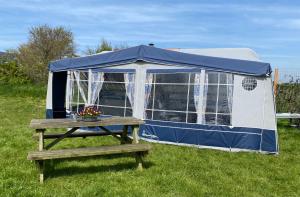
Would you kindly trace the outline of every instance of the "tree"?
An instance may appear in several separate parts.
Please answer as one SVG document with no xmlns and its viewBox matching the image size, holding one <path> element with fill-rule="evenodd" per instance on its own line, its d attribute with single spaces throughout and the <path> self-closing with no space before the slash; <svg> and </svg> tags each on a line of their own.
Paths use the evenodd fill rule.
<svg viewBox="0 0 300 197">
<path fill-rule="evenodd" d="M 28 78 L 34 82 L 40 82 L 45 83 L 47 79 L 47 75 L 48 71 L 47 67 L 50 61 L 64 58 L 65 57 L 74 57 L 74 48 L 73 33 L 61 26 L 53 28 L 47 25 L 32 27 L 29 32 L 29 37 L 28 42 L 19 46 L 17 54 L 17 59 L 22 69 L 28 77 Z"/>
<path fill-rule="evenodd" d="M 112 51 L 113 48 L 112 47 L 111 43 L 104 39 L 102 39 L 101 43 L 97 46 L 94 48 L 92 48 L 88 47 L 86 51 L 84 53 L 87 55 L 91 55 L 95 54 L 100 53 L 103 51 Z"/>
</svg>

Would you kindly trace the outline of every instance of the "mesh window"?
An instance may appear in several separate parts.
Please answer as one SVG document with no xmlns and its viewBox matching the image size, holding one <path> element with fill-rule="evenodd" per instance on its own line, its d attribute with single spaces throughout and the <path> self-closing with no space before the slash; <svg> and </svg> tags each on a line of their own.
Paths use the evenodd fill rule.
<svg viewBox="0 0 300 197">
<path fill-rule="evenodd" d="M 100 92 L 99 97 L 99 103 L 100 105 L 119 106 L 125 106 L 125 99 L 127 99 L 127 102 L 129 106 L 130 104 L 126 95 L 126 92 L 124 84 L 105 83 L 104 83 Z"/>
<path fill-rule="evenodd" d="M 195 73 L 176 73 L 174 74 L 152 74 L 153 78 L 150 85 L 151 87 L 151 92 L 147 95 L 149 95 L 148 103 L 146 103 L 145 116 L 146 119 L 160 120 L 164 121 L 181 122 L 189 122 L 193 123 L 197 122 L 197 116 L 194 101 L 194 87 Z M 149 83 L 148 85 L 144 88 L 149 88 Z"/>
<path fill-rule="evenodd" d="M 104 81 L 97 101 L 100 108 L 103 113 L 103 114 L 107 115 L 120 116 L 132 116 L 132 108 L 129 100 L 127 94 L 126 96 L 126 91 L 124 77 L 124 73 L 105 73 L 104 76 Z"/>
<path fill-rule="evenodd" d="M 188 83 L 189 81 L 189 73 L 178 73 L 174 74 L 156 74 L 156 83 Z M 190 77 L 193 78 L 193 76 Z M 193 75 L 192 73 L 191 75 Z"/>
<path fill-rule="evenodd" d="M 203 123 L 207 124 L 222 125 L 231 125 L 232 100 L 233 94 L 233 75 L 228 73 L 206 72 L 205 85 L 204 101 L 203 106 L 204 110 Z"/>
<path fill-rule="evenodd" d="M 206 108 L 205 112 L 209 112 L 213 113 L 216 112 L 216 108 L 217 96 L 218 86 L 214 85 L 208 85 L 207 93 L 206 98 Z"/>
<path fill-rule="evenodd" d="M 197 123 L 197 114 L 195 113 L 188 113 L 188 117 L 187 122 L 190 123 Z"/>
<path fill-rule="evenodd" d="M 153 120 L 171 121 L 174 122 L 186 122 L 186 113 L 184 112 L 180 113 L 182 112 L 176 112 L 160 111 L 154 111 L 153 114 Z"/>
<path fill-rule="evenodd" d="M 104 76 L 104 81 L 107 82 L 124 82 L 124 73 L 105 73 Z"/>
<path fill-rule="evenodd" d="M 218 107 L 218 113 L 231 113 L 231 109 L 228 103 L 230 98 L 229 97 L 233 95 L 229 95 L 229 93 L 228 88 L 232 88 L 232 86 L 226 85 L 219 85 L 219 89 L 218 104 L 217 109 Z"/>
<path fill-rule="evenodd" d="M 97 85 L 102 82 L 98 97 L 94 99 L 96 99 L 95 103 L 105 115 L 122 116 L 132 116 L 132 107 L 127 94 L 126 88 L 127 88 L 126 84 L 130 84 L 134 83 L 134 80 L 127 83 L 125 83 L 125 73 L 102 73 L 104 78 L 98 78 Z M 72 78 L 69 83 L 72 83 L 72 88 L 71 93 L 72 93 L 70 109 L 74 112 L 78 112 L 80 110 L 86 105 L 87 105 L 89 84 L 89 72 L 83 71 L 77 71 L 72 74 Z M 77 78 L 80 81 L 76 81 L 75 74 L 79 74 Z M 85 99 L 82 97 L 85 96 Z"/>
<path fill-rule="evenodd" d="M 257 80 L 255 78 L 251 77 L 245 77 L 242 81 L 242 85 L 245 90 L 250 91 L 254 90 L 257 86 Z"/>
<path fill-rule="evenodd" d="M 72 75 L 72 77 L 70 81 L 71 84 L 72 82 L 72 90 L 70 90 L 72 95 L 71 99 L 70 100 L 70 110 L 73 112 L 77 112 L 81 110 L 84 107 L 85 101 L 83 97 L 83 96 L 87 96 L 88 92 L 88 72 L 79 72 L 79 81 L 80 89 L 74 75 Z M 80 90 L 81 87 L 81 92 Z"/>
<path fill-rule="evenodd" d="M 187 85 L 161 85 L 157 84 L 155 88 L 155 92 L 154 109 L 167 110 L 186 111 L 187 105 L 187 96 L 188 90 Z"/>
<path fill-rule="evenodd" d="M 124 108 L 120 108 L 110 107 L 99 106 L 99 108 L 103 114 L 108 115 L 116 116 L 120 116 L 123 117 L 124 115 Z M 125 111 L 125 116 L 132 116 L 132 109 L 126 108 Z"/>
</svg>

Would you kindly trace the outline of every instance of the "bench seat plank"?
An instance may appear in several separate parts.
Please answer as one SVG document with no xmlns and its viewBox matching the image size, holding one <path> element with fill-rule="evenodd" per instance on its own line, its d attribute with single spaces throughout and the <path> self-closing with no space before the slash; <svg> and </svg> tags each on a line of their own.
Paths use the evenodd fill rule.
<svg viewBox="0 0 300 197">
<path fill-rule="evenodd" d="M 30 152 L 28 155 L 28 160 L 46 160 L 53 159 L 68 158 L 83 157 L 92 156 L 109 155 L 114 154 L 129 153 L 148 152 L 151 148 L 152 147 L 148 144 L 125 144 L 125 145 L 103 146 L 98 147 L 80 148 L 71 149 L 55 150 L 47 150 Z"/>
</svg>

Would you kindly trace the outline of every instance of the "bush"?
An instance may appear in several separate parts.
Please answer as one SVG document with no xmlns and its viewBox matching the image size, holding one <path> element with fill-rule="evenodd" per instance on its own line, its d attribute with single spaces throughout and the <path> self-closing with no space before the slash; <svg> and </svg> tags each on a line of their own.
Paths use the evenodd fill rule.
<svg viewBox="0 0 300 197">
<path fill-rule="evenodd" d="M 292 83 L 288 83 L 280 84 L 278 86 L 278 93 L 276 97 L 276 104 L 277 112 L 282 113 L 300 113 L 300 83 L 296 82 Z M 293 120 L 295 124 L 300 125 L 300 121 L 298 120 Z"/>
<path fill-rule="evenodd" d="M 9 61 L 7 62 L 0 62 L 0 82 L 3 84 L 20 84 L 29 83 L 30 81 L 26 75 L 24 74 L 19 66 L 16 61 Z"/>
</svg>

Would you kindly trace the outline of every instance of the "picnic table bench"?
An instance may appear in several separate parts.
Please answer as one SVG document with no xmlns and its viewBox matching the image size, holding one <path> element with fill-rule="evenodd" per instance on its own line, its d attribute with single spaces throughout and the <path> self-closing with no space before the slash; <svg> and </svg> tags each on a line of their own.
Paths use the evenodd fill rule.
<svg viewBox="0 0 300 197">
<path fill-rule="evenodd" d="M 111 117 L 96 121 L 87 122 L 85 121 L 79 121 L 71 119 L 33 119 L 30 124 L 30 128 L 35 129 L 36 133 L 32 138 L 38 139 L 38 151 L 29 152 L 27 159 L 36 161 L 39 171 L 40 182 L 43 183 L 44 179 L 44 175 L 45 161 L 48 160 L 70 158 L 84 157 L 106 155 L 133 153 L 135 156 L 137 164 L 137 169 L 142 170 L 142 158 L 152 147 L 148 144 L 139 144 L 138 133 L 139 125 L 144 123 L 143 121 L 132 117 Z M 121 141 L 121 145 L 76 148 L 55 150 L 48 150 L 65 138 L 83 137 L 102 136 L 106 135 L 112 135 Z M 98 127 L 105 132 L 76 132 L 76 130 L 83 127 Z M 47 129 L 53 129 L 55 128 L 72 128 L 64 133 L 45 133 Z M 109 130 L 105 127 L 113 125 L 122 125 L 124 130 L 115 132 Z M 132 127 L 132 139 L 128 137 L 128 128 Z M 55 139 L 45 146 L 44 139 Z"/>
</svg>

